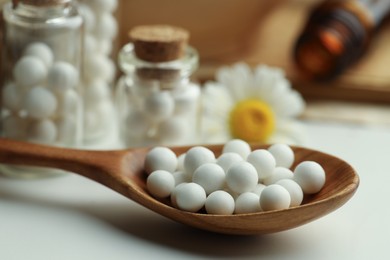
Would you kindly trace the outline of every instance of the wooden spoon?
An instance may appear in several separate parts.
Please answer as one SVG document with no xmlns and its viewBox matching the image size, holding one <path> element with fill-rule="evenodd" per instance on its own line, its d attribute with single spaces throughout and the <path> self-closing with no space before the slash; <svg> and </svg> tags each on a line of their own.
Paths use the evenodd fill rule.
<svg viewBox="0 0 390 260">
<path fill-rule="evenodd" d="M 169 200 L 161 201 L 154 198 L 148 193 L 145 183 L 146 177 L 143 169 L 144 159 L 149 148 L 109 151 L 92 151 L 52 147 L 4 139 L 0 138 L 0 163 L 18 165 L 41 166 L 62 169 L 76 173 L 98 182 L 114 190 L 151 210 L 171 219 L 194 227 L 219 233 L 236 234 L 263 234 L 277 232 L 293 228 L 309 222 L 327 214 L 337 209 L 350 199 L 355 192 L 359 184 L 359 177 L 351 166 L 341 159 L 321 152 L 299 147 L 293 147 L 296 158 L 295 164 L 305 160 L 311 160 L 320 163 L 326 171 L 326 183 L 322 190 L 314 195 L 306 196 L 302 205 L 288 209 L 247 214 L 225 215 L 214 215 L 202 213 L 192 213 L 179 210 L 169 205 Z M 217 155 L 221 153 L 222 145 L 208 146 Z M 171 149 L 177 154 L 183 153 L 190 147 L 177 147 Z M 252 149 L 265 148 L 265 146 L 253 146 Z"/>
</svg>

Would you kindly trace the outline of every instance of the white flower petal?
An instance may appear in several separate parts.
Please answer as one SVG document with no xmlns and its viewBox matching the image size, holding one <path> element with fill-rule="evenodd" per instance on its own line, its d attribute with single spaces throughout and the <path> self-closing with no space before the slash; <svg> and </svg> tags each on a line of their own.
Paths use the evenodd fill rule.
<svg viewBox="0 0 390 260">
<path fill-rule="evenodd" d="M 202 104 L 203 114 L 210 114 L 208 113 L 214 114 L 218 117 L 222 116 L 226 117 L 234 103 L 231 96 L 226 87 L 220 84 L 216 83 L 209 82 L 205 84 L 205 85 L 202 91 Z"/>
<path fill-rule="evenodd" d="M 231 77 L 230 72 L 230 68 L 228 67 L 221 67 L 216 73 L 216 77 L 215 75 L 217 82 L 218 82 L 224 85 L 228 84 L 230 81 Z"/>
<path fill-rule="evenodd" d="M 306 143 L 306 132 L 304 126 L 300 122 L 292 120 L 282 120 L 277 122 L 277 129 L 274 134 L 270 137 L 269 142 L 270 143 L 284 143 L 296 145 L 298 144 L 302 145 L 302 144 Z"/>
<path fill-rule="evenodd" d="M 276 82 L 281 79 L 285 78 L 284 73 L 281 69 L 267 66 L 265 65 L 261 65 L 257 67 L 256 67 L 254 71 L 254 77 L 259 87 L 267 89 L 272 89 L 275 83 Z"/>
<path fill-rule="evenodd" d="M 238 101 L 247 98 L 247 90 L 249 87 L 252 80 L 252 75 L 251 70 L 249 66 L 243 63 L 238 63 L 230 67 L 224 67 L 217 71 L 216 76 L 218 82 L 225 86 L 231 92 L 232 98 Z"/>
<path fill-rule="evenodd" d="M 202 121 L 201 129 L 202 137 L 202 142 L 207 143 L 223 143 L 229 140 L 230 139 L 230 135 L 226 126 L 226 122 L 221 122 L 218 120 L 214 120 L 211 118 L 204 118 Z"/>
<path fill-rule="evenodd" d="M 288 96 L 286 95 L 283 103 L 280 103 L 281 106 L 277 108 L 280 109 L 278 112 L 281 116 L 286 117 L 294 117 L 300 115 L 303 111 L 305 107 L 305 102 L 304 102 L 302 97 L 299 93 L 295 91 L 291 91 Z"/>
<path fill-rule="evenodd" d="M 202 117 L 201 124 L 201 134 L 202 142 L 207 143 L 218 143 L 225 142 L 229 140 L 228 117 L 231 109 L 234 103 L 230 94 L 230 93 L 226 87 L 217 83 L 209 82 L 205 84 L 205 85 L 202 91 L 202 109 L 201 113 Z"/>
<path fill-rule="evenodd" d="M 247 86 L 247 82 L 248 84 L 252 79 L 252 71 L 250 67 L 245 63 L 238 63 L 234 65 L 232 69 L 232 76 L 234 76 L 236 78 L 240 79 L 240 80 L 242 84 Z"/>
<path fill-rule="evenodd" d="M 283 78 L 275 82 L 272 88 L 268 89 L 266 93 L 261 96 L 258 96 L 259 99 L 262 99 L 266 102 L 272 106 L 278 106 L 278 104 L 283 103 L 287 93 L 290 91 L 291 87 L 290 82 Z"/>
</svg>

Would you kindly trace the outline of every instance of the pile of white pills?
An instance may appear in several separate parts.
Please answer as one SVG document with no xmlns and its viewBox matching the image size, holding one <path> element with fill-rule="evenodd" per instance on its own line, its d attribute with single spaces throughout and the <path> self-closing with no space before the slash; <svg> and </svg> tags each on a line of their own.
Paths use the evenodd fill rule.
<svg viewBox="0 0 390 260">
<path fill-rule="evenodd" d="M 319 192 L 325 184 L 326 175 L 321 165 L 313 161 L 304 161 L 299 163 L 294 170 L 290 169 L 296 159 L 293 150 L 287 144 L 275 144 L 266 149 L 251 150 L 249 144 L 241 140 L 236 139 L 225 143 L 222 153 L 217 159 L 213 152 L 205 147 L 198 146 L 191 148 L 185 153 L 178 156 L 169 148 L 160 146 L 151 149 L 146 156 L 144 168 L 148 176 L 146 182 L 148 191 L 157 199 L 170 198 L 173 206 L 185 211 L 194 212 L 200 212 L 204 209 L 208 214 L 217 214 L 224 215 L 250 213 L 262 211 L 280 210 L 301 205 L 305 194 L 313 194 Z"/>
<path fill-rule="evenodd" d="M 182 85 L 169 90 L 162 90 L 157 80 L 153 86 L 146 86 L 144 82 L 138 81 L 131 88 L 130 99 L 127 103 L 131 104 L 127 109 L 124 119 L 124 125 L 122 131 L 123 138 L 129 146 L 143 146 L 152 144 L 169 145 L 180 145 L 193 143 L 194 133 L 196 129 L 196 116 L 199 102 L 200 92 L 200 88 L 198 84 L 192 83 L 177 83 Z"/>
<path fill-rule="evenodd" d="M 110 58 L 113 46 L 113 42 L 118 30 L 118 25 L 113 13 L 116 9 L 118 4 L 118 0 L 79 0 L 78 8 L 84 20 L 84 26 L 85 30 L 84 39 L 84 74 L 82 80 L 83 87 L 85 91 L 84 96 L 84 137 L 88 143 L 94 143 L 103 137 L 109 137 L 108 131 L 112 131 L 114 108 L 112 100 L 112 94 L 111 85 L 115 78 L 116 69 L 114 61 Z"/>
<path fill-rule="evenodd" d="M 31 141 L 34 142 L 56 144 L 74 144 L 76 139 L 76 130 L 81 111 L 81 100 L 77 89 L 79 81 L 79 74 L 77 69 L 70 63 L 63 61 L 55 60 L 52 50 L 47 44 L 40 42 L 34 42 L 25 47 L 23 54 L 13 67 L 13 80 L 9 81 L 4 87 L 2 92 L 3 116 L 3 135 L 8 138 Z"/>
</svg>

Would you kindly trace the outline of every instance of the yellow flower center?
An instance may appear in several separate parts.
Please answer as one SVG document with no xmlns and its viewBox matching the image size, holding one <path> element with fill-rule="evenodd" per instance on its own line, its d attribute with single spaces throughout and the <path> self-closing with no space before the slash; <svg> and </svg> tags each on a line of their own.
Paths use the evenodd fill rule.
<svg viewBox="0 0 390 260">
<path fill-rule="evenodd" d="M 238 138 L 244 140 L 248 142 L 265 142 L 274 131 L 275 127 L 275 120 L 273 112 L 269 105 L 259 100 L 253 99 L 247 99 L 237 103 L 230 113 L 230 117 L 229 120 L 231 133 L 234 138 Z"/>
</svg>

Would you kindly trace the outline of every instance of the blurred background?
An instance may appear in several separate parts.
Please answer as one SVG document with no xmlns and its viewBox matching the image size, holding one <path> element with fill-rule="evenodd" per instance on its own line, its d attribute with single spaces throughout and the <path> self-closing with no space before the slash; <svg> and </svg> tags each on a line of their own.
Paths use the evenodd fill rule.
<svg viewBox="0 0 390 260">
<path fill-rule="evenodd" d="M 387 46 L 390 36 L 390 20 L 385 18 L 381 25 L 374 33 L 369 46 L 362 57 L 335 79 L 322 83 L 302 78 L 297 70 L 293 57 L 294 46 L 306 23 L 309 15 L 318 4 L 327 1 L 317 0 L 278 0 L 274 1 L 256 0 L 215 0 L 211 1 L 205 0 L 190 1 L 172 0 L 120 0 L 115 13 L 120 31 L 114 45 L 113 57 L 115 61 L 118 50 L 129 41 L 128 34 L 129 30 L 136 25 L 162 23 L 174 25 L 188 29 L 190 33 L 190 44 L 199 50 L 200 60 L 200 67 L 193 77 L 200 81 L 205 81 L 214 77 L 215 70 L 223 65 L 228 65 L 238 61 L 245 61 L 251 65 L 264 64 L 283 68 L 292 84 L 305 98 L 309 104 L 304 116 L 313 118 L 344 120 L 363 123 L 367 122 L 390 125 L 387 106 L 390 102 L 390 50 Z"/>
<path fill-rule="evenodd" d="M 362 57 L 335 79 L 322 83 L 304 79 L 300 75 L 296 68 L 293 57 L 294 46 L 306 23 L 309 15 L 312 11 L 323 0 L 284 0 L 270 1 L 248 0 L 237 1 L 233 0 L 219 0 L 209 1 L 205 0 L 189 1 L 172 0 L 168 1 L 140 0 L 121 1 L 117 13 L 120 29 L 118 41 L 119 46 L 128 41 L 127 32 L 135 25 L 142 24 L 165 23 L 181 26 L 188 29 L 191 34 L 190 43 L 199 50 L 201 67 L 195 75 L 201 80 L 206 80 L 213 77 L 215 69 L 222 65 L 233 63 L 237 61 L 245 61 L 252 65 L 262 63 L 283 68 L 296 89 L 301 92 L 307 100 L 309 105 L 304 116 L 324 119 L 341 120 L 363 123 L 367 122 L 390 125 L 389 112 L 387 106 L 390 102 L 390 50 L 387 46 L 390 36 L 390 24 L 389 19 L 385 19 L 381 25 L 374 33 L 369 46 Z"/>
<path fill-rule="evenodd" d="M 199 76 L 207 78 L 213 75 L 213 68 L 217 67 L 222 63 L 232 63 L 238 60 L 243 60 L 251 64 L 265 63 L 269 65 L 282 67 L 300 90 L 307 96 L 313 97 L 371 101 L 390 101 L 390 94 L 389 90 L 390 76 L 388 65 L 390 54 L 386 43 L 390 35 L 389 28 L 390 24 L 387 20 L 375 35 L 369 49 L 361 60 L 342 75 L 336 80 L 326 84 L 328 88 L 317 89 L 314 83 L 306 82 L 299 82 L 299 77 L 292 58 L 293 47 L 303 28 L 312 9 L 323 1 L 315 0 L 285 0 L 269 1 L 247 0 L 238 1 L 232 0 L 215 0 L 211 2 L 206 0 L 190 1 L 173 0 L 169 1 L 139 0 L 121 1 L 117 13 L 120 27 L 119 44 L 122 45 L 128 41 L 127 32 L 135 25 L 143 24 L 166 23 L 187 28 L 191 34 L 190 43 L 198 49 L 201 59 L 201 69 L 198 73 Z"/>
</svg>

